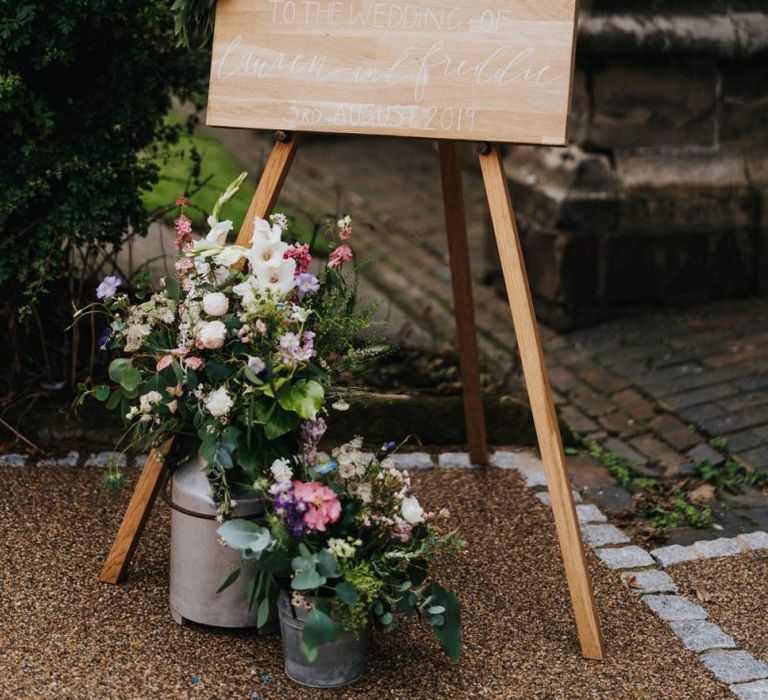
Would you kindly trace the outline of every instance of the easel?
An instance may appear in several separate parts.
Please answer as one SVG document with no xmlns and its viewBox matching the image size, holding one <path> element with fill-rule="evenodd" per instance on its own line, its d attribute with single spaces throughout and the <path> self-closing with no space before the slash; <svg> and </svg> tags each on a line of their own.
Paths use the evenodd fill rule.
<svg viewBox="0 0 768 700">
<path fill-rule="evenodd" d="M 564 454 L 560 432 L 545 365 L 516 222 L 498 145 L 480 143 L 477 149 L 534 421 L 549 491 L 555 523 L 583 655 L 592 659 L 603 659 L 603 643 Z M 470 456 L 474 463 L 486 464 L 488 460 L 472 294 L 461 171 L 456 143 L 452 141 L 439 141 L 439 153 L 461 372 L 463 380 L 465 416 Z M 162 480 L 165 459 L 172 445 L 170 440 L 152 451 L 143 470 L 100 576 L 101 582 L 117 584 L 125 574 Z M 255 217 L 266 217 L 274 205 L 296 154 L 298 135 L 277 131 L 274 145 L 236 241 L 238 245 L 250 245 Z"/>
</svg>

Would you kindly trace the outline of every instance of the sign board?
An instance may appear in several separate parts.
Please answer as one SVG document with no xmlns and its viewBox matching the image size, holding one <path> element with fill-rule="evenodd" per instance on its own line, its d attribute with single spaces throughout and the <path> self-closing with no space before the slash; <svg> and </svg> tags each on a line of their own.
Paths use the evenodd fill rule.
<svg viewBox="0 0 768 700">
<path fill-rule="evenodd" d="M 374 134 L 463 140 L 564 145 L 572 73 L 576 0 L 219 0 L 217 4 L 207 121 L 208 125 L 315 132 Z"/>
</svg>

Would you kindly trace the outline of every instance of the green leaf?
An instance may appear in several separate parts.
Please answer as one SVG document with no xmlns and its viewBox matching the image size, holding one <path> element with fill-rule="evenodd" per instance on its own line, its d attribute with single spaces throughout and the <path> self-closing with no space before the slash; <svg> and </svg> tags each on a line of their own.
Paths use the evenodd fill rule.
<svg viewBox="0 0 768 700">
<path fill-rule="evenodd" d="M 348 605 L 353 605 L 357 602 L 359 598 L 357 590 L 350 584 L 344 581 L 342 581 L 336 585 L 334 590 L 341 601 Z"/>
<path fill-rule="evenodd" d="M 432 627 L 433 632 L 440 642 L 443 649 L 452 661 L 457 662 L 461 654 L 462 638 L 460 616 L 460 603 L 454 594 L 445 590 L 433 581 L 428 586 L 427 591 L 434 600 L 441 606 L 445 608 L 444 619 L 444 624 Z"/>
<path fill-rule="evenodd" d="M 233 519 L 224 523 L 217 529 L 217 533 L 230 548 L 238 550 L 257 553 L 263 551 L 272 541 L 271 534 L 268 529 L 248 520 L 240 519 Z"/>
<path fill-rule="evenodd" d="M 318 647 L 333 641 L 337 638 L 340 632 L 340 625 L 334 622 L 330 616 L 317 608 L 313 608 L 307 617 L 302 634 L 302 640 L 307 647 Z"/>
<path fill-rule="evenodd" d="M 260 628 L 264 626 L 267 622 L 269 617 L 270 607 L 270 600 L 268 595 L 260 602 L 257 614 L 257 627 Z"/>
<path fill-rule="evenodd" d="M 216 592 L 220 593 L 226 589 L 234 583 L 239 577 L 241 572 L 240 568 L 233 571 L 225 580 L 223 584 L 218 588 Z"/>
<path fill-rule="evenodd" d="M 169 275 L 164 278 L 165 284 L 166 293 L 169 298 L 175 301 L 180 301 L 180 287 L 178 282 L 176 278 Z"/>
<path fill-rule="evenodd" d="M 141 376 L 139 372 L 131 363 L 131 361 L 125 358 L 117 358 L 110 363 L 109 370 L 109 376 L 111 380 L 119 384 L 126 392 L 130 393 L 136 391 L 141 380 Z"/>
<path fill-rule="evenodd" d="M 427 612 L 431 615 L 439 615 L 445 612 L 445 608 L 441 605 L 437 605 L 435 606 L 431 606 L 428 610 Z"/>
<path fill-rule="evenodd" d="M 312 562 L 312 554 L 304 542 L 298 544 L 298 550 L 302 558 Z"/>
<path fill-rule="evenodd" d="M 94 388 L 94 396 L 97 400 L 101 401 L 105 401 L 109 398 L 110 394 L 110 390 L 109 386 L 105 385 L 99 385 Z"/>
<path fill-rule="evenodd" d="M 298 573 L 292 580 L 292 588 L 296 590 L 313 590 L 318 588 L 326 583 L 326 578 L 320 575 L 314 567 L 305 569 Z"/>
<path fill-rule="evenodd" d="M 208 361 L 205 367 L 205 372 L 211 383 L 215 384 L 219 384 L 228 378 L 232 375 L 232 369 L 225 364 Z"/>
<path fill-rule="evenodd" d="M 112 410 L 116 409 L 120 402 L 122 398 L 123 394 L 120 388 L 115 388 L 112 392 L 105 406 L 108 410 Z"/>
<path fill-rule="evenodd" d="M 324 401 L 324 388 L 316 381 L 303 379 L 291 385 L 283 387 L 278 394 L 278 400 L 282 408 L 295 413 L 305 420 L 314 420 Z"/>
<path fill-rule="evenodd" d="M 340 575 L 337 569 L 336 559 L 333 554 L 326 549 L 322 549 L 317 556 L 317 568 L 321 575 L 327 578 L 336 578 Z"/>
<path fill-rule="evenodd" d="M 315 646 L 310 646 L 306 644 L 303 638 L 300 641 L 300 647 L 305 657 L 309 663 L 313 663 L 316 661 L 318 654 L 318 648 Z"/>
<path fill-rule="evenodd" d="M 391 613 L 389 612 L 385 612 L 380 618 L 381 624 L 387 627 L 391 625 L 393 621 L 393 617 Z"/>
<path fill-rule="evenodd" d="M 288 433 L 297 428 L 301 421 L 300 415 L 283 410 L 280 406 L 275 404 L 275 409 L 269 419 L 264 426 L 265 437 L 269 440 L 274 440 Z"/>
</svg>

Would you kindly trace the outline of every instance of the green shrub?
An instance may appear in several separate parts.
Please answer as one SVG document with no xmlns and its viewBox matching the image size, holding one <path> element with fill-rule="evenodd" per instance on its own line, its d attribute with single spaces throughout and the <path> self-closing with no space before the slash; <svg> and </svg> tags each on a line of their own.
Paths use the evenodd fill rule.
<svg viewBox="0 0 768 700">
<path fill-rule="evenodd" d="M 71 279 L 89 266 L 81 261 L 84 251 L 118 245 L 128 229 L 143 233 L 148 222 L 141 195 L 157 181 L 157 153 L 177 142 L 185 125 L 163 122 L 173 96 L 196 99 L 203 87 L 207 61 L 198 54 L 176 47 L 169 3 L 159 0 L 0 0 L 0 267 L 0 292 L 3 302 L 0 313 L 9 332 L 22 332 L 16 310 L 23 305 L 45 309 L 46 294 L 55 291 L 55 302 L 69 313 L 72 305 L 66 295 L 83 288 L 83 279 Z M 19 369 L 37 356 L 24 348 L 25 339 L 14 338 L 10 345 L 15 345 L 12 367 Z M 50 329 L 45 318 L 35 324 L 35 333 Z"/>
</svg>

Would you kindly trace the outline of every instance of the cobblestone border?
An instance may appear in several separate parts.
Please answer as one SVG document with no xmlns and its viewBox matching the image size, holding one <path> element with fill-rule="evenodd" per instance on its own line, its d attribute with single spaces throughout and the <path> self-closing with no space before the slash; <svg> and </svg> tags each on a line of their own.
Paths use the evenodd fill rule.
<svg viewBox="0 0 768 700">
<path fill-rule="evenodd" d="M 672 545 L 648 551 L 632 543 L 627 534 L 612 524 L 597 506 L 583 502 L 579 492 L 573 491 L 577 514 L 584 541 L 605 565 L 619 574 L 624 585 L 665 622 L 686 647 L 697 655 L 703 664 L 741 700 L 768 700 L 768 663 L 754 658 L 749 652 L 739 649 L 732 637 L 708 619 L 708 614 L 704 608 L 681 595 L 672 577 L 663 569 L 676 563 L 731 555 L 768 548 L 768 533 L 760 531 L 729 538 L 697 542 L 689 546 Z M 497 468 L 515 470 L 543 504 L 551 505 L 541 460 L 529 452 L 501 450 L 491 455 L 490 464 Z M 424 452 L 394 454 L 396 466 L 403 469 L 416 470 L 436 468 L 451 469 L 475 468 L 467 453 L 453 452 L 438 454 L 436 462 L 431 454 Z M 70 467 L 105 468 L 111 459 L 117 459 L 121 467 L 129 464 L 124 454 L 115 452 L 92 453 L 83 460 L 78 452 L 70 452 L 65 458 L 37 460 L 36 464 L 41 467 L 62 466 Z M 0 454 L 0 466 L 22 467 L 35 462 L 23 454 Z M 133 460 L 132 466 L 141 467 L 147 457 L 140 455 Z"/>
</svg>

